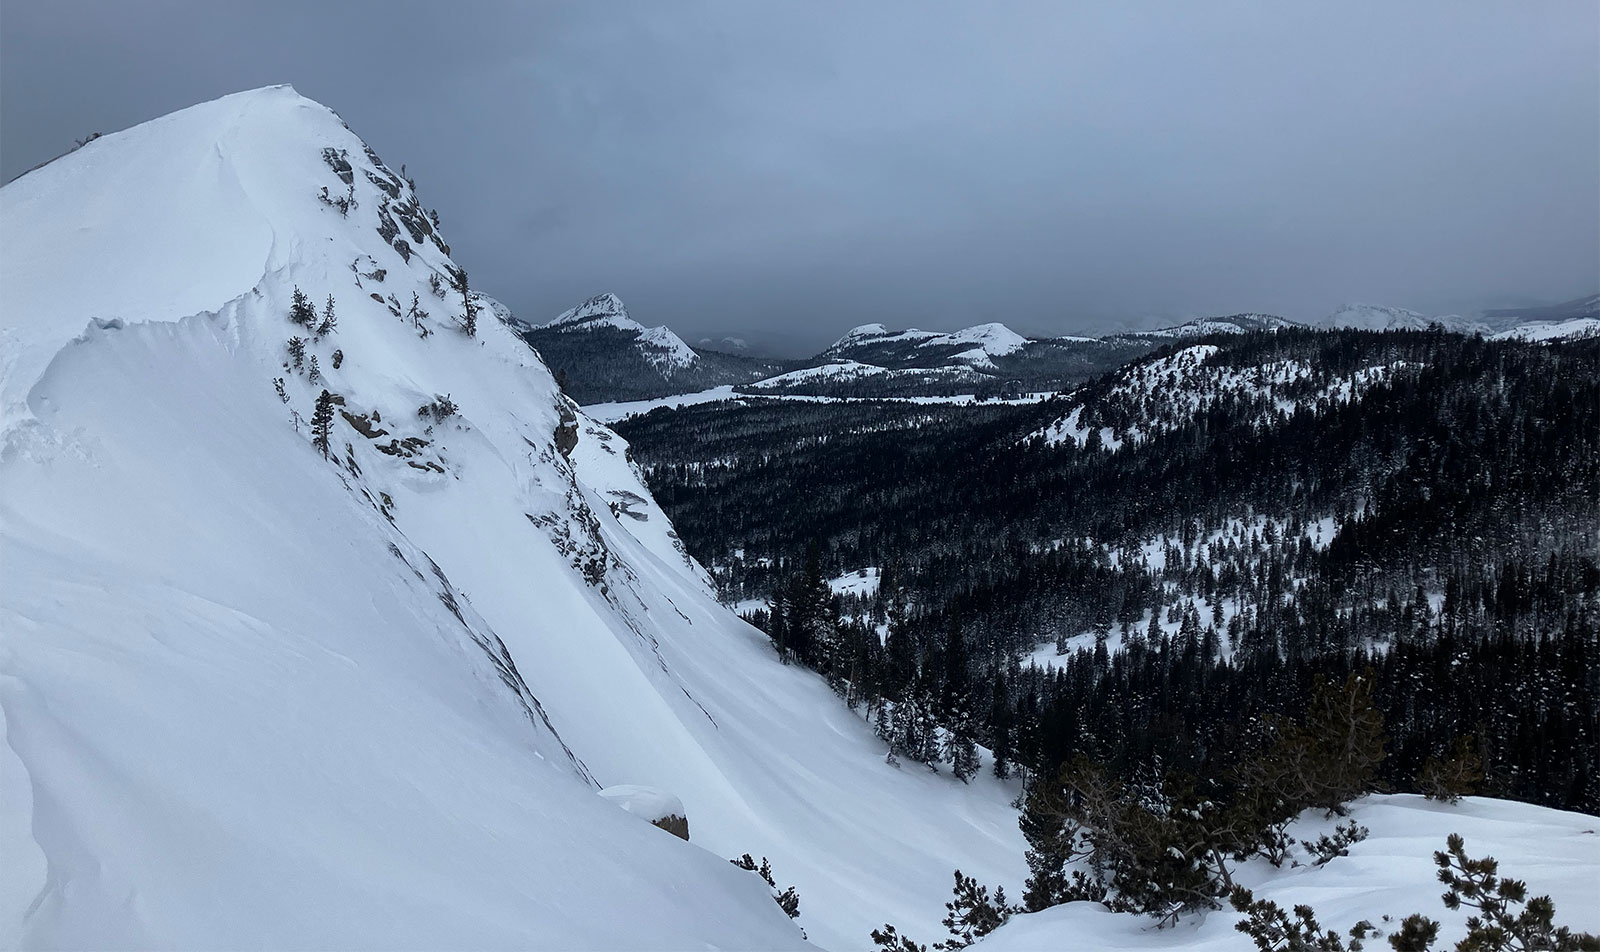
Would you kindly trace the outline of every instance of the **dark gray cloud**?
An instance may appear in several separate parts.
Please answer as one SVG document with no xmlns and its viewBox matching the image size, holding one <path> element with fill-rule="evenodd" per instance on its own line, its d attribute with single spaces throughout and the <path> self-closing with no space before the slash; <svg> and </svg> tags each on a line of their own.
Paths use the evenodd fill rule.
<svg viewBox="0 0 1600 952">
<path fill-rule="evenodd" d="M 542 319 L 603 288 L 619 293 L 641 321 L 670 323 L 690 339 L 731 333 L 810 346 L 868 320 L 942 328 L 999 319 L 1031 334 L 1103 330 L 1168 317 L 1253 309 L 1312 319 L 1352 299 L 1440 312 L 1575 296 L 1600 288 L 1600 8 L 1593 3 L 1073 3 L 999 4 L 726 2 L 252 4 L 8 0 L 0 14 L 0 172 L 8 179 L 94 130 L 108 131 L 235 90 L 285 81 L 336 110 L 389 161 L 406 162 L 477 284 L 531 319 Z"/>
</svg>

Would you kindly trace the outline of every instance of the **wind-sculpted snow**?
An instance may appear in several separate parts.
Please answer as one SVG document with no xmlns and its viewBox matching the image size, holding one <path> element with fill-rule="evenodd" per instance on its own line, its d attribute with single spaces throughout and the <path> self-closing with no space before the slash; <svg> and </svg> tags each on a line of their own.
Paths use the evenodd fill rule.
<svg viewBox="0 0 1600 952">
<path fill-rule="evenodd" d="M 96 141 L 0 190 L 8 235 L 0 259 L 5 358 L 0 554 L 7 571 L 0 646 L 1 751 L 0 944 L 8 947 L 777 948 L 802 942 L 759 878 L 725 861 L 745 851 L 764 856 L 802 894 L 802 924 L 823 946 L 854 947 L 886 917 L 936 927 L 953 864 L 994 880 L 1019 880 L 1021 848 L 1008 788 L 886 766 L 872 732 L 812 674 L 777 663 L 766 638 L 719 606 L 610 432 L 572 411 L 548 371 L 485 300 L 472 337 L 447 246 L 409 181 L 383 163 L 328 109 L 280 86 L 224 98 Z M 682 799 L 694 836 L 687 844 L 604 801 L 595 789 L 621 783 L 656 787 Z M 325 334 L 287 319 L 297 286 L 319 311 L 331 295 L 337 321 Z M 329 454 L 314 449 L 311 422 L 324 389 Z"/>
</svg>

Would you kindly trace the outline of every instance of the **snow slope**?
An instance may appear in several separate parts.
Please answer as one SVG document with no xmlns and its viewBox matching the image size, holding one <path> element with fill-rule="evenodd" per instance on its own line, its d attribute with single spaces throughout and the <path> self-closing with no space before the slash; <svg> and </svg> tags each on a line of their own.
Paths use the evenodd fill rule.
<svg viewBox="0 0 1600 952">
<path fill-rule="evenodd" d="M 1464 933 L 1465 912 L 1449 913 L 1442 905 L 1432 857 L 1452 832 L 1463 835 L 1468 857 L 1495 856 L 1503 876 L 1525 880 L 1530 896 L 1548 894 L 1555 901 L 1557 923 L 1600 934 L 1600 904 L 1595 903 L 1595 883 L 1600 874 L 1600 820 L 1592 816 L 1497 800 L 1470 797 L 1454 807 L 1407 794 L 1366 797 L 1352 806 L 1352 819 L 1371 830 L 1369 837 L 1323 867 L 1274 868 L 1258 859 L 1242 868 L 1236 878 L 1260 899 L 1270 899 L 1287 910 L 1300 903 L 1311 905 L 1323 927 L 1343 932 L 1363 918 L 1388 933 L 1405 917 L 1418 911 L 1442 923 L 1437 948 L 1452 948 Z M 1233 928 L 1240 916 L 1228 909 L 1194 917 L 1166 929 L 1156 929 L 1149 919 L 1107 912 L 1101 905 L 1080 901 L 1016 917 L 973 947 L 984 952 L 1065 952 L 1134 949 L 1232 950 L 1250 948 L 1250 940 Z M 1310 810 L 1289 831 L 1295 839 L 1315 839 L 1339 823 Z M 1388 948 L 1386 940 L 1376 939 L 1367 948 Z"/>
<path fill-rule="evenodd" d="M 855 947 L 885 919 L 936 927 L 952 864 L 993 879 L 1018 878 L 1022 851 L 1007 788 L 886 766 L 872 733 L 815 676 L 777 663 L 764 637 L 716 604 L 700 568 L 684 555 L 615 436 L 573 411 L 538 358 L 499 320 L 480 318 L 475 339 L 460 331 L 460 295 L 432 293 L 430 278 L 451 266 L 443 239 L 411 230 L 423 217 L 412 193 L 330 111 L 283 86 L 225 97 L 101 139 L 0 189 L 4 431 L 0 438 L 0 559 L 6 574 L 0 613 L 0 796 L 0 944 L 6 947 L 783 948 L 802 944 L 760 880 L 724 861 L 746 851 L 769 857 L 779 878 L 800 888 L 803 925 L 822 946 Z M 325 380 L 286 368 L 290 293 L 298 285 L 316 302 L 336 298 L 338 329 L 307 346 Z M 694 837 L 686 844 L 597 796 L 617 783 L 651 786 L 683 801 Z M 344 399 L 332 422 L 331 461 L 312 448 L 307 421 L 323 387 Z M 357 204 L 345 216 L 316 196 L 345 194 L 341 152 Z M 433 420 L 417 413 L 446 393 L 460 411 Z M 385 210 L 403 219 L 412 238 L 380 234 Z"/>
</svg>

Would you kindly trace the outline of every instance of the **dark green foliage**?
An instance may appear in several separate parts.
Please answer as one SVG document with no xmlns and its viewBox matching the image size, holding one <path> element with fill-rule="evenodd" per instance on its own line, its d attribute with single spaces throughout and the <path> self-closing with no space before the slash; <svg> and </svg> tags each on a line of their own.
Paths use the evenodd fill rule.
<svg viewBox="0 0 1600 952">
<path fill-rule="evenodd" d="M 1521 881 L 1498 877 L 1498 863 L 1491 857 L 1472 859 L 1466 856 L 1463 837 L 1452 833 L 1447 841 L 1447 851 L 1435 852 L 1439 881 L 1448 887 L 1442 901 L 1452 912 L 1463 908 L 1477 911 L 1467 919 L 1468 935 L 1457 947 L 1458 952 L 1529 952 L 1533 950 L 1600 950 L 1600 937 L 1573 933 L 1569 928 L 1554 926 L 1554 904 L 1547 895 L 1527 899 L 1527 886 Z"/>
<path fill-rule="evenodd" d="M 289 365 L 295 372 L 300 372 L 304 367 L 306 352 L 304 339 L 298 336 L 293 336 L 286 342 L 286 346 L 289 358 Z"/>
<path fill-rule="evenodd" d="M 1251 892 L 1241 887 L 1235 887 L 1229 896 L 1230 906 L 1247 917 L 1234 925 L 1237 930 L 1251 937 L 1256 948 L 1262 952 L 1362 952 L 1364 940 L 1377 932 L 1368 921 L 1359 922 L 1348 931 L 1349 942 L 1336 931 L 1322 928 L 1309 905 L 1296 905 L 1291 915 L 1269 900 L 1255 900 Z"/>
<path fill-rule="evenodd" d="M 1424 764 L 1418 775 L 1418 787 L 1427 798 L 1453 803 L 1473 794 L 1484 779 L 1482 762 L 1477 753 L 1475 744 L 1470 736 L 1461 736 L 1456 739 L 1448 756 L 1432 756 Z"/>
<path fill-rule="evenodd" d="M 972 877 L 964 876 L 958 868 L 954 873 L 955 882 L 953 899 L 946 903 L 947 915 L 942 921 L 952 937 L 935 947 L 950 952 L 965 948 L 1005 923 L 1015 911 L 1006 900 L 1003 887 L 997 888 L 992 899 L 987 886 L 982 886 Z"/>
<path fill-rule="evenodd" d="M 1332 834 L 1324 834 L 1314 841 L 1301 841 L 1302 846 L 1312 858 L 1312 865 L 1318 866 L 1324 865 L 1335 858 L 1348 855 L 1350 846 L 1367 838 L 1370 831 L 1352 820 L 1337 826 Z"/>
<path fill-rule="evenodd" d="M 1581 952 L 1600 949 L 1600 937 L 1554 925 L 1555 906 L 1547 895 L 1528 899 L 1524 882 L 1498 878 L 1498 865 L 1493 858 L 1471 859 L 1465 853 L 1462 837 L 1450 834 L 1446 851 L 1435 852 L 1439 881 L 1448 887 L 1442 901 L 1449 910 L 1477 910 L 1466 920 L 1467 934 L 1455 947 L 1456 952 Z M 1252 938 L 1257 949 L 1269 952 L 1360 952 L 1363 939 L 1378 934 L 1365 920 L 1350 929 L 1348 946 L 1336 931 L 1323 929 L 1309 906 L 1295 906 L 1292 916 L 1270 900 L 1256 900 L 1248 890 L 1236 887 L 1229 896 L 1232 907 L 1246 916 L 1235 927 Z M 1387 941 L 1396 952 L 1429 952 L 1437 940 L 1440 924 L 1420 913 L 1408 916 Z"/>
<path fill-rule="evenodd" d="M 878 949 L 884 952 L 928 952 L 927 946 L 915 942 L 908 937 L 899 935 L 895 927 L 888 923 L 880 930 L 871 930 L 870 935 Z"/>
</svg>

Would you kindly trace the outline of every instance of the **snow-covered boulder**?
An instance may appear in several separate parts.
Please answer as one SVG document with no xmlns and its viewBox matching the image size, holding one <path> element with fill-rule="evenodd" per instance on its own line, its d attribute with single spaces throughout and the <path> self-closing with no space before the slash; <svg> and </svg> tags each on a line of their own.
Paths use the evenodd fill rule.
<svg viewBox="0 0 1600 952">
<path fill-rule="evenodd" d="M 686 841 L 690 839 L 687 813 L 680 798 L 658 788 L 639 785 L 621 784 L 607 787 L 599 791 L 599 795 L 629 813 L 673 834 Z"/>
</svg>

